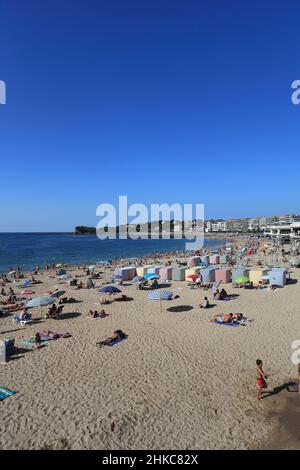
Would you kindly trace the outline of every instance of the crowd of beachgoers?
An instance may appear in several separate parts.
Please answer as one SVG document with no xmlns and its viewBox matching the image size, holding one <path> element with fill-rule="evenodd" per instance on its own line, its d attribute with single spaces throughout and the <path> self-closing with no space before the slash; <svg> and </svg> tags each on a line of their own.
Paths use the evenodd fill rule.
<svg viewBox="0 0 300 470">
<path fill-rule="evenodd" d="M 273 419 L 262 419 L 262 414 L 279 405 L 280 391 L 298 391 L 299 370 L 290 360 L 292 342 L 297 338 L 297 303 L 299 296 L 299 251 L 289 245 L 280 245 L 261 237 L 236 237 L 229 242 L 194 252 L 166 252 L 138 258 L 76 266 L 66 265 L 61 259 L 27 273 L 17 266 L 0 275 L 0 342 L 5 351 L 5 367 L 1 366 L 0 398 L 4 399 L 0 427 L 0 445 L 2 449 L 47 448 L 247 448 L 257 445 L 258 439 L 266 439 L 275 424 Z M 205 277 L 204 272 L 211 269 L 226 277 Z M 275 284 L 269 274 L 275 271 L 283 281 Z M 274 371 L 270 380 L 264 365 Z M 234 277 L 234 271 L 243 267 L 242 271 Z"/>
</svg>

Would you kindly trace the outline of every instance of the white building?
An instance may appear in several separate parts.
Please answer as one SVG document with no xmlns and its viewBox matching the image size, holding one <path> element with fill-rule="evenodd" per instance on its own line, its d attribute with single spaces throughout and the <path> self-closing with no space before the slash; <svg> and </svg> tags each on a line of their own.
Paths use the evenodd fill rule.
<svg viewBox="0 0 300 470">
<path fill-rule="evenodd" d="M 264 232 L 265 235 L 269 235 L 274 241 L 285 242 L 291 242 L 295 245 L 300 245 L 300 217 L 296 217 L 289 223 L 279 223 L 267 226 Z"/>
</svg>

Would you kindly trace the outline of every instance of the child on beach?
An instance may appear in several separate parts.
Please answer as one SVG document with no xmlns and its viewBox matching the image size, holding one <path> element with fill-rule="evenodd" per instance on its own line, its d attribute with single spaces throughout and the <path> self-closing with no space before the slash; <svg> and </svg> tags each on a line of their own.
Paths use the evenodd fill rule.
<svg viewBox="0 0 300 470">
<path fill-rule="evenodd" d="M 210 304 L 209 305 L 209 301 L 207 297 L 204 297 L 204 301 L 203 304 L 200 304 L 200 308 L 209 308 Z"/>
<path fill-rule="evenodd" d="M 261 394 L 264 393 L 270 393 L 274 390 L 273 389 L 269 389 L 266 380 L 268 376 L 262 368 L 263 364 L 262 360 L 258 359 L 256 361 L 257 379 L 257 383 L 258 389 L 256 397 L 258 401 L 259 400 L 261 399 Z"/>
</svg>

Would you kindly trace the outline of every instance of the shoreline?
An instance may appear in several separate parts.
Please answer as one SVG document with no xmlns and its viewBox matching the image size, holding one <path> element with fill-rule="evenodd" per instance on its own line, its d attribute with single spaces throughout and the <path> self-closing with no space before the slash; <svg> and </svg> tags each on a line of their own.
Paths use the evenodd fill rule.
<svg viewBox="0 0 300 470">
<path fill-rule="evenodd" d="M 177 256 L 184 257 L 187 255 L 188 251 L 180 249 L 176 250 L 172 249 L 163 248 L 157 251 L 145 251 L 140 253 L 138 249 L 139 245 L 136 245 L 135 255 L 125 257 L 116 256 L 109 259 L 102 259 L 98 261 L 94 258 L 87 259 L 80 261 L 69 262 L 64 260 L 63 256 L 60 256 L 53 260 L 56 264 L 60 263 L 68 267 L 75 269 L 80 266 L 90 264 L 95 264 L 100 265 L 106 263 L 111 264 L 120 262 L 146 258 L 159 258 L 167 256 Z M 11 270 L 16 269 L 19 265 L 24 273 L 32 273 L 34 264 L 40 266 L 43 270 L 47 264 L 50 265 L 53 263 L 49 261 L 42 263 L 34 263 L 31 268 L 24 267 L 24 263 L 16 263 L 11 265 L 5 269 L 0 264 L 0 273 L 5 273 L 8 269 Z M 220 236 L 218 237 L 210 236 L 207 237 L 210 242 L 215 241 L 215 247 L 223 247 L 228 240 Z M 155 240 L 159 243 L 161 241 L 168 241 L 168 239 L 154 239 L 149 241 Z M 78 238 L 80 237 L 84 238 L 90 235 L 79 235 Z M 212 248 L 211 246 L 205 247 L 204 245 L 203 250 Z M 136 240 L 132 240 L 133 244 Z"/>
</svg>

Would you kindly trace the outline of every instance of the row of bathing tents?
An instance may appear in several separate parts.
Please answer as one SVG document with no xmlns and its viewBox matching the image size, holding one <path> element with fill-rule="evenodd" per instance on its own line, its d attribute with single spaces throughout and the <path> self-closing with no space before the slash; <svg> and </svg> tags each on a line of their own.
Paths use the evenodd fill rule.
<svg viewBox="0 0 300 470">
<path fill-rule="evenodd" d="M 221 282 L 226 284 L 231 282 L 235 283 L 240 278 L 247 278 L 255 285 L 261 283 L 282 286 L 286 285 L 288 269 L 282 268 L 263 268 L 255 267 L 251 268 L 246 266 L 238 266 L 234 268 L 230 268 L 225 266 L 215 266 L 205 265 L 200 261 L 201 265 L 195 266 L 188 265 L 187 267 L 183 266 L 165 266 L 160 264 L 156 265 L 148 265 L 139 267 L 131 266 L 115 269 L 114 276 L 119 280 L 126 281 L 130 281 L 136 276 L 144 277 L 148 274 L 158 275 L 162 281 L 172 280 L 177 281 L 189 281 L 194 278 L 200 276 L 203 283 Z"/>
</svg>

